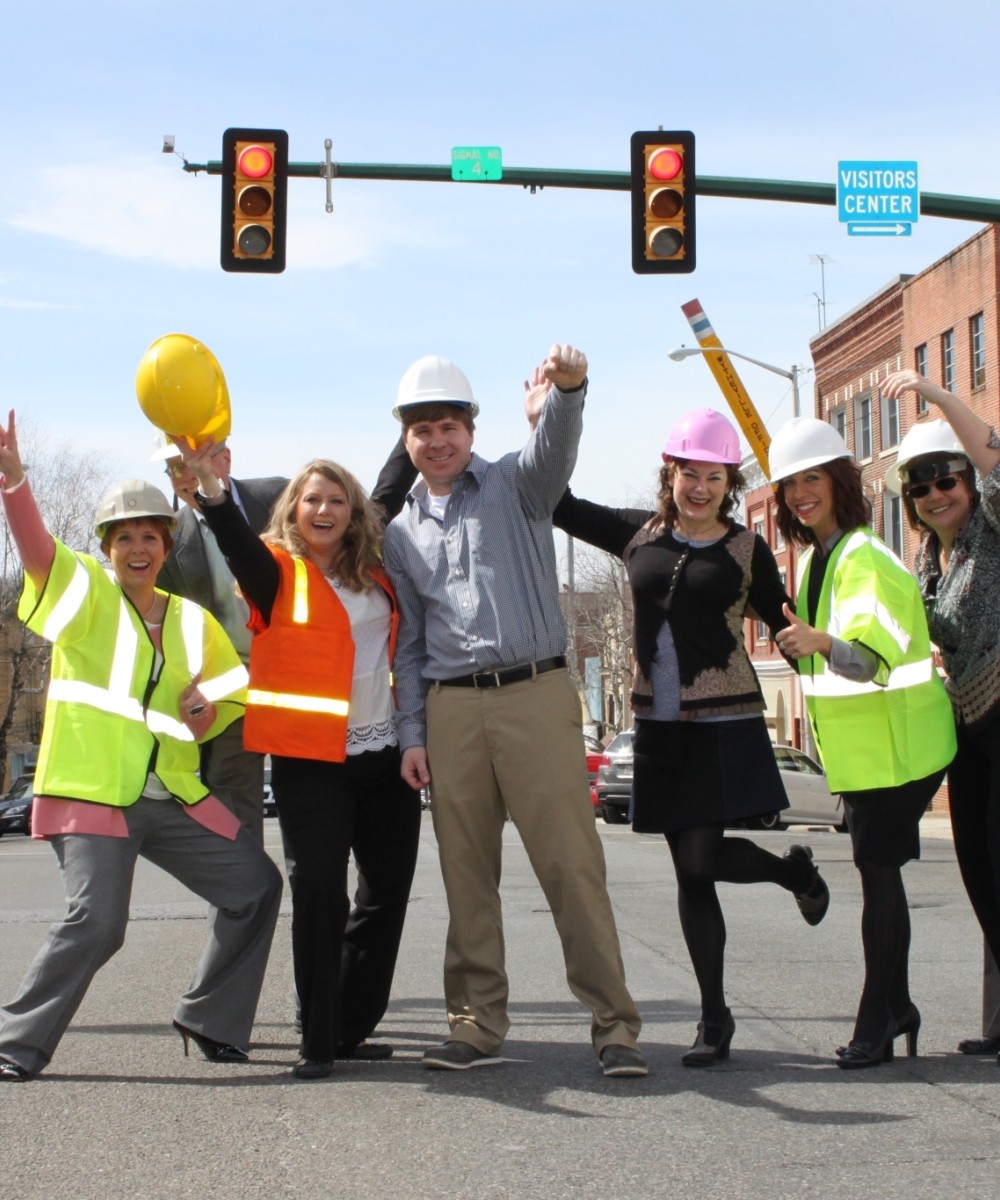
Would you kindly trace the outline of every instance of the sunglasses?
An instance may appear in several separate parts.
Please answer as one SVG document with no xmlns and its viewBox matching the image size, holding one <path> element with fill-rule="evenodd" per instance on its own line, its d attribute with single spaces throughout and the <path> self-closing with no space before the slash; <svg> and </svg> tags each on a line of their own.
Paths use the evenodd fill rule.
<svg viewBox="0 0 1000 1200">
<path fill-rule="evenodd" d="M 911 485 L 907 487 L 906 494 L 914 500 L 922 499 L 929 495 L 932 488 L 936 488 L 939 492 L 945 492 L 953 490 L 959 482 L 959 478 L 953 475 L 949 475 L 931 482 Z"/>
</svg>

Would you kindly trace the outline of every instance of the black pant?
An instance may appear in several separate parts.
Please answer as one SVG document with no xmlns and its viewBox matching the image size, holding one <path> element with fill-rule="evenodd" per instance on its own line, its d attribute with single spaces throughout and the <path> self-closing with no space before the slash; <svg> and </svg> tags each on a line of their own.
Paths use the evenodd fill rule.
<svg viewBox="0 0 1000 1200">
<path fill-rule="evenodd" d="M 1000 713 L 993 715 L 984 727 L 971 734 L 960 725 L 957 730 L 958 750 L 948 772 L 951 818 L 957 859 L 965 887 L 991 952 L 1000 962 Z"/>
<path fill-rule="evenodd" d="M 294 972 L 303 1021 L 302 1055 L 308 1059 L 331 1062 L 339 1045 L 359 1042 L 371 1033 L 386 1011 L 416 858 L 421 817 L 419 795 L 400 778 L 398 749 L 389 748 L 350 757 L 342 764 L 272 756 L 272 784 L 288 866 L 293 905 L 292 934 Z M 352 909 L 347 894 L 348 862 L 353 849 L 359 877 Z"/>
</svg>

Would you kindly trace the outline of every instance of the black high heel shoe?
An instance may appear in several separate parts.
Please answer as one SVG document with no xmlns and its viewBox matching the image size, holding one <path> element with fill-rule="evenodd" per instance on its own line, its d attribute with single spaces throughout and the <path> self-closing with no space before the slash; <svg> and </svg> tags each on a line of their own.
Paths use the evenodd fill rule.
<svg viewBox="0 0 1000 1200">
<path fill-rule="evenodd" d="M 721 1023 L 713 1023 L 699 1022 L 697 1028 L 697 1038 L 691 1049 L 684 1053 L 681 1060 L 683 1067 L 705 1067 L 729 1058 L 730 1044 L 735 1031 L 735 1022 L 731 1012 L 727 1010 L 726 1019 Z"/>
<path fill-rule="evenodd" d="M 808 846 L 793 844 L 784 852 L 783 859 L 800 862 L 811 874 L 805 891 L 794 893 L 794 898 L 803 917 L 810 926 L 817 926 L 824 918 L 830 905 L 830 894 L 828 886 L 821 876 L 818 868 L 813 861 L 813 850 Z"/>
<path fill-rule="evenodd" d="M 873 1045 L 853 1039 L 840 1055 L 835 1060 L 836 1065 L 844 1069 L 852 1069 L 870 1067 L 894 1061 L 894 1038 L 896 1034 L 896 1018 L 891 1018 L 881 1039 Z"/>
<path fill-rule="evenodd" d="M 184 1044 L 184 1055 L 188 1058 L 189 1050 L 189 1040 L 194 1042 L 206 1060 L 218 1063 L 245 1063 L 249 1061 L 249 1056 L 246 1050 L 239 1046 L 217 1042 L 203 1034 L 198 1033 L 183 1026 L 174 1019 L 173 1026 L 181 1036 Z"/>
<path fill-rule="evenodd" d="M 909 1057 L 917 1056 L 918 1037 L 921 1024 L 921 1014 L 912 1001 L 905 1013 L 895 1019 L 895 1029 L 894 1038 L 905 1036 L 907 1040 L 907 1053 Z"/>
<path fill-rule="evenodd" d="M 907 1052 L 909 1057 L 916 1057 L 919 1031 L 921 1026 L 921 1015 L 912 1001 L 906 1011 L 900 1016 L 895 1018 L 895 1028 L 894 1039 L 905 1035 L 907 1039 Z M 835 1052 L 838 1057 L 843 1057 L 849 1047 L 841 1045 L 837 1047 Z"/>
</svg>

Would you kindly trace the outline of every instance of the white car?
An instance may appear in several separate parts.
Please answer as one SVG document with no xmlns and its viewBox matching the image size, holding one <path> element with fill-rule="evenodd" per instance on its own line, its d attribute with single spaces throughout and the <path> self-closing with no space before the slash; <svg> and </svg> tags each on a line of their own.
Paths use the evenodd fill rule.
<svg viewBox="0 0 1000 1200">
<path fill-rule="evenodd" d="M 794 747 L 776 744 L 773 748 L 776 761 L 789 803 L 789 808 L 745 823 L 755 828 L 782 829 L 791 824 L 829 825 L 841 832 L 848 833 L 845 808 L 841 797 L 830 792 L 824 771 L 812 758 Z"/>
</svg>

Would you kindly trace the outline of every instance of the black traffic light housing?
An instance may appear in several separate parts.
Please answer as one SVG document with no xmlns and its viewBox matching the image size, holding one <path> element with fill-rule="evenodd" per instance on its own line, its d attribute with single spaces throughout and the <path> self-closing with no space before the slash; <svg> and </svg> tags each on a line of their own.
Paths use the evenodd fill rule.
<svg viewBox="0 0 1000 1200">
<path fill-rule="evenodd" d="M 221 265 L 226 272 L 279 273 L 284 270 L 287 213 L 288 136 L 284 130 L 231 128 L 223 134 L 223 171 L 221 225 Z"/>
<path fill-rule="evenodd" d="M 634 272 L 642 274 L 679 274 L 694 272 L 696 263 L 695 216 L 695 137 L 690 131 L 658 131 L 635 132 L 631 138 L 632 264 Z"/>
</svg>

